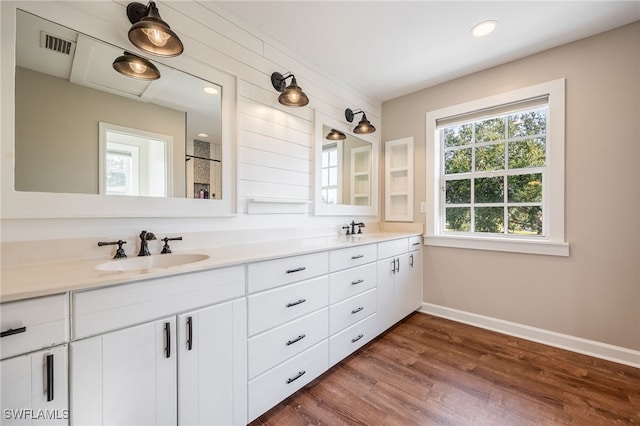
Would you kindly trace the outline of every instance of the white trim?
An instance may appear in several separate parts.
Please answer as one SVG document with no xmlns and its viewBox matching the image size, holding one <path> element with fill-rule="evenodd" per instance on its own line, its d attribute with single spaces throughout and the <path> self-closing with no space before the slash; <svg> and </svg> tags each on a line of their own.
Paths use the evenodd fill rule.
<svg viewBox="0 0 640 426">
<path fill-rule="evenodd" d="M 427 112 L 426 117 L 426 170 L 430 170 L 426 178 L 426 198 L 427 212 L 425 220 L 425 245 L 478 249 L 569 256 L 569 245 L 564 239 L 564 178 L 565 150 L 564 132 L 565 122 L 565 78 L 555 80 L 480 99 Z M 441 168 L 440 160 L 441 156 L 440 147 L 437 142 L 437 119 L 454 116 L 464 112 L 476 111 L 499 105 L 507 104 L 524 99 L 529 99 L 548 95 L 549 111 L 549 123 L 547 129 L 547 138 L 551 142 L 547 144 L 547 160 L 543 204 L 545 208 L 544 227 L 546 236 L 540 239 L 514 238 L 474 235 L 470 236 L 456 235 L 445 235 L 440 228 L 440 203 L 439 198 L 440 188 L 439 175 Z"/>
<path fill-rule="evenodd" d="M 498 332 L 555 347 L 634 367 L 640 368 L 640 351 L 560 333 L 477 314 L 459 310 L 439 305 L 423 302 L 419 310 L 421 312 L 482 328 Z"/>
</svg>

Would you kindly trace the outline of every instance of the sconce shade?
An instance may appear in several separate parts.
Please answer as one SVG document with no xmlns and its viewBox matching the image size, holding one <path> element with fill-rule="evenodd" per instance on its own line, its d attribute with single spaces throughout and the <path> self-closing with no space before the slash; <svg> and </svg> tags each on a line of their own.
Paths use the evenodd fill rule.
<svg viewBox="0 0 640 426">
<path fill-rule="evenodd" d="M 334 129 L 330 129 L 332 130 L 327 134 L 325 138 L 328 140 L 344 140 L 346 139 L 346 135 L 342 132 L 338 130 Z"/>
<path fill-rule="evenodd" d="M 146 59 L 135 55 L 129 52 L 124 52 L 123 55 L 115 59 L 112 65 L 115 70 L 121 74 L 133 78 L 143 80 L 156 80 L 160 78 L 160 73 L 156 66 Z"/>
<path fill-rule="evenodd" d="M 143 4 L 135 2 L 131 3 L 127 6 L 127 15 L 131 23 L 133 24 L 128 33 L 128 37 L 132 44 L 144 51 L 151 54 L 163 57 L 174 57 L 180 55 L 184 49 L 183 45 L 176 33 L 171 30 L 169 25 L 161 19 L 157 8 L 154 1 L 150 1 L 147 7 Z"/>
<path fill-rule="evenodd" d="M 366 117 L 365 111 L 359 110 L 354 112 L 349 107 L 345 111 L 345 117 L 348 122 L 352 122 L 356 114 L 363 114 L 363 116 L 359 123 L 354 129 L 354 133 L 359 134 L 367 134 L 374 133 L 377 129 L 370 122 Z"/>
<path fill-rule="evenodd" d="M 278 98 L 279 103 L 286 106 L 297 107 L 301 107 L 308 104 L 309 100 L 307 96 L 297 84 L 296 77 L 292 74 L 285 76 L 275 71 L 271 76 L 271 81 L 274 88 L 281 93 Z M 291 84 L 286 87 L 286 79 L 292 78 Z"/>
</svg>

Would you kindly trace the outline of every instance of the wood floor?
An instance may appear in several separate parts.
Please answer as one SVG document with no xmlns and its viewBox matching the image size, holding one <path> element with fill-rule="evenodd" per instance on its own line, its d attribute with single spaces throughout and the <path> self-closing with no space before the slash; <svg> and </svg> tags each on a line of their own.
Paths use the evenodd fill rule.
<svg viewBox="0 0 640 426">
<path fill-rule="evenodd" d="M 598 359 L 462 324 L 421 313 L 414 313 L 390 330 L 254 421 L 251 426 L 266 425 L 288 426 L 293 425 L 497 425 L 504 426 L 527 425 L 581 425 L 640 424 L 640 369 Z"/>
</svg>

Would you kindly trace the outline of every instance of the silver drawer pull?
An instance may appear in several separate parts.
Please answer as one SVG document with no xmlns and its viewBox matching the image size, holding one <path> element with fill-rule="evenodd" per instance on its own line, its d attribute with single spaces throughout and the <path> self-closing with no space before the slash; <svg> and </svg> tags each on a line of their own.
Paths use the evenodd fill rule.
<svg viewBox="0 0 640 426">
<path fill-rule="evenodd" d="M 358 341 L 365 336 L 363 334 L 359 334 L 357 337 L 352 339 L 352 343 L 354 343 Z"/>
<path fill-rule="evenodd" d="M 293 382 L 298 379 L 306 373 L 307 372 L 303 370 L 299 372 L 298 373 L 295 377 L 289 378 L 287 379 L 286 383 L 289 384 Z"/>
<path fill-rule="evenodd" d="M 291 302 L 286 304 L 286 307 L 292 307 L 303 303 L 306 302 L 306 299 L 299 299 L 299 300 L 295 302 Z"/>
<path fill-rule="evenodd" d="M 361 306 L 359 307 L 358 308 L 351 311 L 352 314 L 355 314 L 365 309 Z"/>
<path fill-rule="evenodd" d="M 306 267 L 301 267 L 297 268 L 289 270 L 286 271 L 287 274 L 298 272 L 306 270 Z"/>
<path fill-rule="evenodd" d="M 302 334 L 297 337 L 293 339 L 286 342 L 287 347 L 288 346 L 293 344 L 301 340 L 307 336 L 304 334 Z"/>
<path fill-rule="evenodd" d="M 350 284 L 352 285 L 356 285 L 361 283 L 365 281 L 363 279 L 359 279 L 359 280 L 354 281 Z"/>
<path fill-rule="evenodd" d="M 359 254 L 359 255 L 352 256 L 351 259 L 354 260 L 359 259 L 364 257 L 364 255 L 363 254 Z"/>
<path fill-rule="evenodd" d="M 21 333 L 26 332 L 26 327 L 19 327 L 21 328 L 13 329 L 9 329 L 0 333 L 0 338 L 6 337 L 17 334 Z"/>
</svg>

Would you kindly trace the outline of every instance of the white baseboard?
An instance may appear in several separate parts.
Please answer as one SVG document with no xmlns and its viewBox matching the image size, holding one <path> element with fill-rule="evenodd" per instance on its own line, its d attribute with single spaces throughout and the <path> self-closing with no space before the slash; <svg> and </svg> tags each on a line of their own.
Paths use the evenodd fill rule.
<svg viewBox="0 0 640 426">
<path fill-rule="evenodd" d="M 425 313 L 482 328 L 556 347 L 638 368 L 640 368 L 640 351 L 630 349 L 559 333 L 473 313 L 458 310 L 438 305 L 423 302 L 419 311 Z"/>
</svg>

